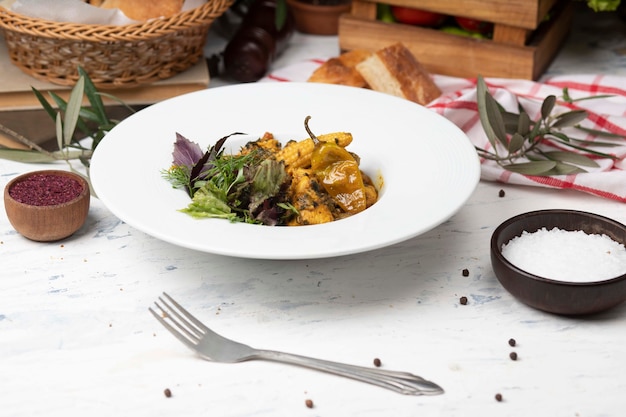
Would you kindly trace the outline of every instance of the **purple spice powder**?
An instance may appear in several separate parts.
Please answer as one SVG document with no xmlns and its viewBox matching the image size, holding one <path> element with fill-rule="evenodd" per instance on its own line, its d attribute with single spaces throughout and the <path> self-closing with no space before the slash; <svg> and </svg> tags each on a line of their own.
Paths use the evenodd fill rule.
<svg viewBox="0 0 626 417">
<path fill-rule="evenodd" d="M 14 184 L 9 191 L 10 196 L 20 203 L 36 206 L 48 206 L 66 203 L 78 197 L 83 190 L 83 185 L 76 180 L 67 176 L 51 174 L 34 174 Z"/>
</svg>

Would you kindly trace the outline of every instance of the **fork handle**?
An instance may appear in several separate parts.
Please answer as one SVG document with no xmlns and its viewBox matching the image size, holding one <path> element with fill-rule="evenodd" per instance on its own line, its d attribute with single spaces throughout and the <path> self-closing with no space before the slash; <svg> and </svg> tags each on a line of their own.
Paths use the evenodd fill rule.
<svg viewBox="0 0 626 417">
<path fill-rule="evenodd" d="M 408 395 L 436 395 L 444 392 L 440 386 L 419 376 L 406 372 L 393 371 L 352 365 L 335 362 L 298 355 L 276 351 L 268 350 L 256 350 L 251 359 L 260 359 L 296 365 L 354 379 L 388 389 L 397 392 Z"/>
</svg>

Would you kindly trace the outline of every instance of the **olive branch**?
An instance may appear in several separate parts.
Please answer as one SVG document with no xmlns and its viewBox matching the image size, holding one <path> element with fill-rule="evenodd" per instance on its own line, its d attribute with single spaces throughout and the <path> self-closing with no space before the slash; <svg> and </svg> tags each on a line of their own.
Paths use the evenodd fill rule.
<svg viewBox="0 0 626 417">
<path fill-rule="evenodd" d="M 603 131 L 585 128 L 579 124 L 589 116 L 585 110 L 573 110 L 557 114 L 553 114 L 558 98 L 552 94 L 543 100 L 539 119 L 534 122 L 520 104 L 518 107 L 519 113 L 510 112 L 504 109 L 490 94 L 483 78 L 479 75 L 477 85 L 477 101 L 480 120 L 491 146 L 491 150 L 475 147 L 480 157 L 494 161 L 503 168 L 510 171 L 528 175 L 546 176 L 588 172 L 583 167 L 599 167 L 593 157 L 616 159 L 614 155 L 590 149 L 590 145 L 597 147 L 614 147 L 616 143 L 600 141 L 592 141 L 574 138 L 563 133 L 562 129 L 572 127 L 584 132 L 611 138 L 624 138 L 622 136 Z M 539 145 L 551 142 L 572 150 L 545 151 Z M 597 96 L 574 100 L 569 96 L 568 89 L 564 87 L 562 100 L 569 103 L 580 100 L 604 98 L 609 96 Z"/>
<path fill-rule="evenodd" d="M 29 148 L 26 150 L 20 149 L 0 148 L 0 158 L 21 162 L 32 163 L 45 163 L 65 160 L 74 172 L 70 161 L 79 160 L 88 170 L 92 154 L 102 139 L 119 121 L 110 119 L 107 114 L 102 100 L 103 96 L 110 98 L 130 108 L 113 96 L 99 92 L 84 69 L 79 67 L 79 78 L 71 91 L 67 101 L 52 91 L 48 92 L 50 98 L 59 109 L 54 108 L 46 98 L 43 93 L 33 87 L 33 92 L 45 111 L 55 123 L 56 129 L 57 151 L 48 151 L 29 139 L 2 126 L 2 130 Z M 80 140 L 84 138 L 91 138 L 91 144 L 87 146 Z M 85 96 L 90 106 L 83 106 L 83 101 Z"/>
</svg>

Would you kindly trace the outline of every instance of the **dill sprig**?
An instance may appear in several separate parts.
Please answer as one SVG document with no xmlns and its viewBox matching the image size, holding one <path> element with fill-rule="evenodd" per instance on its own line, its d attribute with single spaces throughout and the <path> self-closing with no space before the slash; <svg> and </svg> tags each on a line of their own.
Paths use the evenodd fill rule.
<svg viewBox="0 0 626 417">
<path fill-rule="evenodd" d="M 230 193 L 235 186 L 246 181 L 245 170 L 254 166 L 256 152 L 252 152 L 244 155 L 224 155 L 222 151 L 215 159 L 211 161 L 213 167 L 208 170 L 205 174 L 206 180 L 198 180 L 194 185 L 196 189 L 203 186 L 206 181 L 211 181 L 215 187 L 221 191 L 226 197 Z"/>
</svg>

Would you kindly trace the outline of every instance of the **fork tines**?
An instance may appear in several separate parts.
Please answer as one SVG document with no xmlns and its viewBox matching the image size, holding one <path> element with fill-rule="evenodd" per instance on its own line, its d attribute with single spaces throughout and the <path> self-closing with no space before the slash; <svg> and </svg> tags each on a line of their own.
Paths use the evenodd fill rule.
<svg viewBox="0 0 626 417">
<path fill-rule="evenodd" d="M 192 347 L 198 343 L 206 331 L 206 327 L 196 318 L 166 293 L 162 294 L 155 303 L 156 310 L 150 307 L 149 310 L 158 321 L 183 343 L 190 347 Z"/>
</svg>

